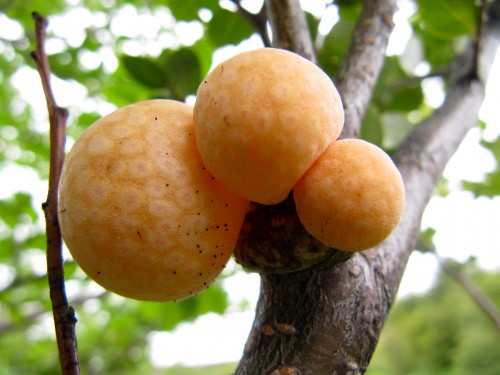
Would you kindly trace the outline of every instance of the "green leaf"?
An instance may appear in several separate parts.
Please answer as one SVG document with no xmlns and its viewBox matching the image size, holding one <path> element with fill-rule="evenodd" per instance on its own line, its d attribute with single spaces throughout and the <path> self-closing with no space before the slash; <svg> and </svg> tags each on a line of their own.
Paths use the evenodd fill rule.
<svg viewBox="0 0 500 375">
<path fill-rule="evenodd" d="M 435 37 L 435 36 L 424 30 L 418 25 L 414 25 L 415 37 L 420 39 L 423 49 L 424 58 L 434 69 L 448 66 L 454 57 L 455 55 L 452 44 L 447 41 Z"/>
<path fill-rule="evenodd" d="M 305 11 L 306 18 L 308 25 L 312 41 L 316 40 L 316 39 L 318 32 L 318 28 L 320 20 L 313 15 L 312 13 L 306 12 Z"/>
<path fill-rule="evenodd" d="M 9 227 L 14 228 L 18 224 L 26 221 L 27 217 L 32 222 L 36 221 L 37 215 L 32 205 L 32 196 L 26 193 L 18 192 L 13 196 L 9 198 L 4 200 L 0 200 L 0 211 L 2 214 L 1 218 Z"/>
<path fill-rule="evenodd" d="M 386 110 L 399 111 L 409 112 L 410 111 L 418 108 L 422 104 L 424 97 L 422 89 L 419 84 L 413 85 L 394 90 L 391 97 L 386 104 L 385 107 Z"/>
<path fill-rule="evenodd" d="M 334 77 L 348 48 L 351 39 L 351 35 L 355 25 L 355 22 L 344 19 L 340 19 L 325 38 L 323 45 L 318 54 L 318 62 L 325 72 L 332 77 Z"/>
<path fill-rule="evenodd" d="M 162 90 L 160 89 L 154 89 L 145 86 L 136 80 L 131 78 L 124 67 L 122 65 L 110 76 L 102 77 L 101 86 L 101 94 L 104 95 L 105 99 L 119 107 L 123 106 L 142 100 L 150 99 L 153 95 L 154 90 Z"/>
<path fill-rule="evenodd" d="M 382 147 L 387 150 L 391 151 L 391 150 L 395 149 L 411 130 L 412 126 L 407 118 L 405 113 L 401 112 L 391 112 L 387 111 L 382 113 L 380 122 L 381 121 L 383 132 L 383 140 Z"/>
<path fill-rule="evenodd" d="M 238 44 L 245 39 L 251 36 L 254 30 L 247 20 L 238 13 L 232 12 L 222 8 L 218 8 L 214 13 L 207 27 L 207 35 L 214 45 L 218 47 L 230 44 Z"/>
<path fill-rule="evenodd" d="M 163 69 L 156 62 L 151 59 L 143 57 L 139 57 L 124 55 L 121 59 L 123 65 L 130 75 L 138 82 L 148 87 L 155 88 L 162 88 L 166 87 L 168 81 Z"/>
<path fill-rule="evenodd" d="M 174 16 L 177 20 L 181 20 L 188 21 L 198 19 L 198 12 L 200 8 L 207 8 L 213 10 L 218 9 L 218 0 L 181 0 L 183 1 L 175 0 L 167 0 L 167 5 Z"/>
<path fill-rule="evenodd" d="M 201 79 L 201 70 L 199 61 L 196 53 L 190 48 L 186 47 L 178 50 L 169 56 L 166 65 L 167 72 L 169 79 L 169 88 L 176 98 L 183 100 L 188 94 L 195 94 L 200 83 Z"/>
<path fill-rule="evenodd" d="M 488 173 L 484 181 L 480 182 L 462 181 L 462 188 L 473 193 L 475 197 L 484 196 L 490 198 L 500 195 L 500 174 L 498 170 L 493 173 Z"/>
<path fill-rule="evenodd" d="M 213 59 L 212 59 L 214 51 L 213 45 L 210 42 L 208 38 L 205 35 L 195 43 L 191 48 L 197 55 L 200 66 L 200 73 L 202 78 L 207 75 L 212 64 Z"/>
<path fill-rule="evenodd" d="M 436 249 L 434 242 L 434 236 L 436 232 L 437 231 L 433 228 L 428 228 L 420 232 L 417 240 L 416 249 L 417 250 L 421 252 L 434 252 Z"/>
<path fill-rule="evenodd" d="M 373 103 L 382 111 L 407 112 L 418 109 L 422 105 L 424 97 L 422 89 L 418 80 L 416 81 L 409 76 L 401 66 L 398 56 L 391 56 L 386 58 L 385 62 L 373 94 Z"/>
<path fill-rule="evenodd" d="M 445 1 L 423 0 L 417 0 L 418 8 L 416 13 L 412 18 L 412 24 L 416 35 L 422 42 L 425 58 L 434 68 L 446 66 L 450 63 L 455 54 L 454 47 L 458 38 L 466 36 L 474 36 L 476 32 L 476 22 L 479 10 L 474 1 L 468 0 L 453 0 Z"/>
<path fill-rule="evenodd" d="M 383 132 L 382 125 L 380 119 L 380 115 L 373 105 L 370 105 L 368 108 L 364 118 L 363 123 L 361 128 L 360 137 L 361 138 L 377 145 L 382 146 L 383 136 Z"/>
<path fill-rule="evenodd" d="M 481 141 L 481 145 L 485 148 L 492 153 L 497 163 L 497 168 L 493 171 L 486 174 L 484 181 L 480 182 L 462 181 L 462 189 L 470 191 L 477 197 L 484 196 L 491 198 L 500 195 L 500 170 L 498 167 L 500 164 L 500 136 L 498 136 L 497 139 L 491 142 L 484 140 Z"/>
<path fill-rule="evenodd" d="M 452 41 L 455 37 L 466 34 L 473 34 L 475 31 L 478 9 L 474 1 L 466 0 L 449 0 L 445 1 L 425 0 L 417 0 L 418 10 L 420 17 L 419 22 L 423 29 L 436 38 L 448 41 Z"/>
</svg>

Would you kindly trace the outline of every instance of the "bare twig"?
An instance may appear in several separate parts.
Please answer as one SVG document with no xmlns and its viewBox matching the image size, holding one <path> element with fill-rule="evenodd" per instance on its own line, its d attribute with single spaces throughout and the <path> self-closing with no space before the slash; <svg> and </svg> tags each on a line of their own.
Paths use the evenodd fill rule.
<svg viewBox="0 0 500 375">
<path fill-rule="evenodd" d="M 393 28 L 393 16 L 396 10 L 396 0 L 375 0 L 364 2 L 364 7 L 353 33 L 351 44 L 337 75 L 336 83 L 343 100 L 345 115 L 345 123 L 341 138 L 352 138 L 358 136 L 363 118 L 367 108 L 377 79 L 384 62 L 388 40 Z"/>
<path fill-rule="evenodd" d="M 50 124 L 50 142 L 51 146 L 50 157 L 50 163 L 49 184 L 47 200 L 42 206 L 45 214 L 47 242 L 47 270 L 52 307 L 61 368 L 64 375 L 71 374 L 75 375 L 79 374 L 79 366 L 76 347 L 75 325 L 77 321 L 74 310 L 68 303 L 65 291 L 63 259 L 62 254 L 62 241 L 58 218 L 57 196 L 58 192 L 58 186 L 64 158 L 65 131 L 68 111 L 57 106 L 50 84 L 50 69 L 47 56 L 44 47 L 46 36 L 47 19 L 36 13 L 32 13 L 35 21 L 36 42 L 36 50 L 31 54 L 36 64 L 41 80 L 48 108 Z"/>
</svg>

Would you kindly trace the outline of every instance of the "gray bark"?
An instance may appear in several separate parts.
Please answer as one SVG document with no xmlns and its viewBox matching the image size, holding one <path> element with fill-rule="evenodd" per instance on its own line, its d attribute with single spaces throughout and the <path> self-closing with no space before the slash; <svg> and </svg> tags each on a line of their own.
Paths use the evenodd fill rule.
<svg viewBox="0 0 500 375">
<path fill-rule="evenodd" d="M 476 124 L 479 108 L 484 98 L 484 80 L 488 73 L 493 54 L 499 46 L 500 24 L 499 0 L 490 6 L 489 19 L 480 40 L 479 64 L 469 63 L 476 55 L 461 56 L 457 66 L 480 66 L 480 72 L 455 70 L 444 105 L 415 129 L 396 151 L 394 159 L 404 177 L 406 192 L 406 205 L 400 224 L 389 238 L 377 247 L 348 257 L 337 256 L 310 267 L 286 275 L 280 266 L 277 274 L 267 263 L 261 278 L 261 291 L 252 328 L 236 375 L 260 375 L 299 374 L 303 375 L 364 374 L 373 354 L 381 331 L 397 292 L 403 273 L 419 232 L 421 217 L 445 166 L 470 128 Z M 364 53 L 373 61 L 383 60 L 395 1 L 365 1 L 365 7 L 355 32 L 351 47 L 340 73 L 341 90 L 348 114 L 344 135 L 352 136 L 357 134 L 382 63 L 369 67 L 367 62 L 356 62 Z M 255 205 L 245 224 L 243 247 L 258 253 L 261 246 L 268 251 L 279 253 L 284 251 L 295 252 L 294 243 L 304 252 L 304 246 L 316 249 L 318 245 L 299 228 L 293 214 L 293 205 L 289 201 L 271 208 Z M 270 239 L 259 234 L 263 221 L 281 231 Z M 361 79 L 362 72 L 369 72 L 369 77 Z M 277 255 L 280 265 L 283 259 Z M 341 253 L 331 249 L 333 254 Z"/>
</svg>

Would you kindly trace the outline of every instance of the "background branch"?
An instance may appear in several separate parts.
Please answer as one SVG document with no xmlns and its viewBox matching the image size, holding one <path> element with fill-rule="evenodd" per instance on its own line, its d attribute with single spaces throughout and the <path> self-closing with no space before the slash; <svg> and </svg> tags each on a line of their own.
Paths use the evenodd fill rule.
<svg viewBox="0 0 500 375">
<path fill-rule="evenodd" d="M 376 82 L 383 65 L 388 42 L 394 25 L 393 18 L 396 8 L 396 0 L 375 0 L 364 2 L 363 9 L 354 30 L 350 47 L 340 67 L 335 81 L 343 100 L 345 116 L 345 122 L 341 138 L 356 138 L 359 134 L 360 128 Z"/>
<path fill-rule="evenodd" d="M 437 256 L 440 265 L 443 271 L 460 285 L 490 320 L 500 334 L 500 312 L 493 302 L 471 279 L 463 269 L 463 266 L 450 259 L 443 259 L 439 257 L 437 253 L 433 253 Z"/>
<path fill-rule="evenodd" d="M 299 54 L 316 63 L 316 56 L 306 17 L 299 0 L 266 0 L 265 4 L 269 21 L 272 29 L 272 43 L 274 47 L 290 50 Z"/>
<path fill-rule="evenodd" d="M 79 374 L 79 367 L 76 346 L 75 324 L 77 320 L 73 308 L 68 303 L 65 291 L 63 259 L 62 254 L 62 241 L 58 218 L 58 209 L 57 202 L 58 186 L 64 158 L 65 131 L 68 112 L 64 109 L 57 106 L 50 84 L 50 69 L 47 56 L 44 47 L 46 37 L 47 19 L 36 13 L 32 13 L 35 21 L 36 49 L 32 54 L 35 63 L 40 76 L 47 104 L 50 124 L 50 143 L 51 147 L 50 156 L 49 186 L 47 200 L 42 206 L 45 214 L 47 243 L 47 269 L 51 301 L 60 361 L 63 374 Z"/>
<path fill-rule="evenodd" d="M 256 14 L 250 12 L 242 6 L 240 0 L 231 0 L 237 7 L 239 13 L 251 23 L 260 36 L 265 47 L 271 47 L 271 42 L 267 27 L 267 17 L 265 4 L 263 4 L 259 12 Z"/>
</svg>

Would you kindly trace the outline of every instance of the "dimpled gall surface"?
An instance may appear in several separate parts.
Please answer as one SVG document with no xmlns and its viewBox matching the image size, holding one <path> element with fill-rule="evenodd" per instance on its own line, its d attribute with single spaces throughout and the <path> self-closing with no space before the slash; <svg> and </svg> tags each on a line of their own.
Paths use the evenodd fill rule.
<svg viewBox="0 0 500 375">
<path fill-rule="evenodd" d="M 311 235 L 328 246 L 345 251 L 361 251 L 377 245 L 389 236 L 398 223 L 404 206 L 404 186 L 400 173 L 387 154 L 376 146 L 358 139 L 345 139 L 333 143 L 310 169 L 294 189 L 294 197 L 299 218 L 306 229 Z"/>
<path fill-rule="evenodd" d="M 144 300 L 164 301 L 184 299 L 207 287 L 223 269 L 233 251 L 248 204 L 220 187 L 206 170 L 197 151 L 193 133 L 192 108 L 182 103 L 165 100 L 154 100 L 137 103 L 123 108 L 101 119 L 87 129 L 74 145 L 64 165 L 59 191 L 59 216 L 63 237 L 75 260 L 90 277 L 107 289 L 127 297 Z"/>
<path fill-rule="evenodd" d="M 296 54 L 287 51 L 269 48 L 264 48 L 240 54 L 218 65 L 206 78 L 199 87 L 194 112 L 195 128 L 198 147 L 206 166 L 216 178 L 230 190 L 247 199 L 265 204 L 275 204 L 286 198 L 293 186 L 312 164 L 339 135 L 343 125 L 343 108 L 338 92 L 329 77 L 314 64 Z"/>
</svg>

